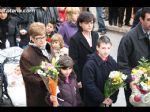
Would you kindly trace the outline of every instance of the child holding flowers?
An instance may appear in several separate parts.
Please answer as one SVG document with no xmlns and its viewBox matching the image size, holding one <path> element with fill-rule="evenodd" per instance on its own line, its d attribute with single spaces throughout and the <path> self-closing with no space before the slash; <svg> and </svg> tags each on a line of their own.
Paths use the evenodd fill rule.
<svg viewBox="0 0 150 112">
<path fill-rule="evenodd" d="M 110 40 L 107 36 L 102 36 L 98 39 L 97 43 L 96 48 L 97 51 L 92 54 L 87 57 L 89 57 L 83 69 L 82 76 L 83 74 L 82 80 L 83 80 L 84 96 L 84 102 L 86 106 L 99 106 L 103 104 L 109 106 L 114 102 L 116 101 L 118 93 L 118 91 L 113 94 L 113 95 L 109 97 L 105 97 L 104 93 L 104 89 L 105 83 L 108 78 L 109 75 L 111 71 L 117 70 L 117 64 L 115 60 L 109 55 L 112 44 Z"/>
<path fill-rule="evenodd" d="M 64 56 L 61 56 L 58 62 L 58 63 L 60 67 L 59 74 L 60 72 L 58 79 L 58 87 L 60 92 L 57 95 L 57 100 L 56 97 L 51 95 L 50 98 L 52 102 L 58 102 L 59 104 L 59 106 L 64 106 L 62 107 L 66 106 L 70 107 L 81 106 L 82 103 L 81 100 L 79 92 L 79 88 L 77 86 L 76 75 L 74 71 L 73 70 L 73 64 L 74 64 L 72 59 L 70 59 L 72 58 L 66 55 L 62 55 Z"/>
</svg>

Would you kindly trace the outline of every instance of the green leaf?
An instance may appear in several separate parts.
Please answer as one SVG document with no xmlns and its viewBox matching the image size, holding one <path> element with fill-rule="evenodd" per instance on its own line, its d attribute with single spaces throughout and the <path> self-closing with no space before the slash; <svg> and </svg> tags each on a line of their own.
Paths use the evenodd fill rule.
<svg viewBox="0 0 150 112">
<path fill-rule="evenodd" d="M 33 66 L 35 67 L 31 67 L 30 69 L 32 73 L 36 73 L 38 69 L 42 68 L 39 66 Z"/>
</svg>

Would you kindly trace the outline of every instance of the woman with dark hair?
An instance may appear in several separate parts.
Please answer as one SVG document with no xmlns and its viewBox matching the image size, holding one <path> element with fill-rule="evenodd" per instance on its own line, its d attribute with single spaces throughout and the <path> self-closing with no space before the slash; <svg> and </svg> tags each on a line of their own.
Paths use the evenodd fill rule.
<svg viewBox="0 0 150 112">
<path fill-rule="evenodd" d="M 94 31 L 92 31 L 93 29 L 94 24 L 95 20 L 95 18 L 93 14 L 89 12 L 82 12 L 79 16 L 77 20 L 78 31 L 77 32 L 70 40 L 69 53 L 70 56 L 73 60 L 75 64 L 74 63 L 74 68 L 76 75 L 77 73 L 77 78 L 78 84 L 80 87 L 81 89 L 82 87 L 82 70 L 84 65 L 86 61 L 86 56 L 89 54 L 94 53 L 92 52 L 96 51 L 96 44 L 98 37 L 98 33 Z M 81 96 L 82 97 L 83 97 L 82 88 L 80 92 Z"/>
<path fill-rule="evenodd" d="M 17 28 L 17 24 L 16 20 L 12 17 L 11 17 L 7 11 L 8 8 L 6 7 L 0 7 L 0 49 L 5 49 L 6 47 L 10 47 L 18 45 L 16 43 L 16 39 L 18 30 Z"/>
</svg>

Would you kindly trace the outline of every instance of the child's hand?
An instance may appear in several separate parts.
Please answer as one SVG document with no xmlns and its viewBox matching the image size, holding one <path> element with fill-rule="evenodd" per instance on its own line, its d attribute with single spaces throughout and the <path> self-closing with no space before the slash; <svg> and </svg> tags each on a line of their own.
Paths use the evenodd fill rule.
<svg viewBox="0 0 150 112">
<path fill-rule="evenodd" d="M 50 101 L 53 103 L 53 107 L 55 107 L 59 106 L 59 104 L 56 96 L 51 95 L 50 97 Z"/>
<path fill-rule="evenodd" d="M 77 83 L 77 86 L 80 88 L 82 88 L 82 84 L 81 81 Z"/>
<path fill-rule="evenodd" d="M 112 100 L 109 98 L 105 98 L 105 101 L 104 99 L 103 104 L 106 104 L 104 105 L 108 106 L 112 104 Z"/>
</svg>

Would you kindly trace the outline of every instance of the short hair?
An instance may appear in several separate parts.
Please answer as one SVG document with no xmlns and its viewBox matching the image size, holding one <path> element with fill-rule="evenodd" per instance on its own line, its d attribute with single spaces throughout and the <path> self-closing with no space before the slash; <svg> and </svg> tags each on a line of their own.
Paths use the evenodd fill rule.
<svg viewBox="0 0 150 112">
<path fill-rule="evenodd" d="M 80 31 L 81 30 L 82 31 L 83 30 L 81 26 L 80 27 L 80 23 L 85 22 L 89 22 L 93 21 L 94 24 L 96 20 L 96 19 L 92 13 L 85 11 L 86 12 L 82 12 L 79 16 L 77 20 L 77 25 Z"/>
<path fill-rule="evenodd" d="M 64 68 L 73 67 L 74 63 L 71 57 L 67 55 L 62 55 L 64 56 L 60 56 L 58 63 L 60 66 L 60 68 Z"/>
<path fill-rule="evenodd" d="M 51 43 L 57 41 L 59 41 L 61 49 L 62 48 L 64 47 L 64 41 L 62 35 L 58 33 L 56 33 L 52 36 L 51 41 Z"/>
<path fill-rule="evenodd" d="M 102 36 L 100 38 L 99 37 L 97 41 L 97 45 L 99 48 L 101 43 L 105 43 L 108 44 L 108 43 L 112 45 L 111 41 L 108 36 L 104 36 L 106 35 Z"/>
<path fill-rule="evenodd" d="M 49 24 L 52 24 L 55 30 L 56 28 L 56 21 L 51 20 L 51 21 L 48 22 L 46 26 Z"/>
<path fill-rule="evenodd" d="M 80 13 L 80 8 L 78 7 L 66 7 L 65 11 L 66 17 L 67 22 L 68 21 L 72 21 L 72 17 L 73 13 L 77 13 L 76 12 Z"/>
<path fill-rule="evenodd" d="M 141 18 L 144 20 L 145 19 L 145 15 L 146 13 L 150 13 L 150 7 L 146 7 L 142 8 L 141 14 Z"/>
<path fill-rule="evenodd" d="M 30 25 L 29 30 L 29 35 L 33 37 L 34 39 L 35 36 L 42 35 L 46 35 L 46 31 L 45 24 L 44 24 L 40 22 L 34 22 Z"/>
</svg>

